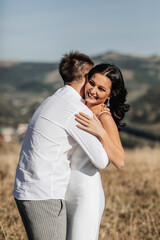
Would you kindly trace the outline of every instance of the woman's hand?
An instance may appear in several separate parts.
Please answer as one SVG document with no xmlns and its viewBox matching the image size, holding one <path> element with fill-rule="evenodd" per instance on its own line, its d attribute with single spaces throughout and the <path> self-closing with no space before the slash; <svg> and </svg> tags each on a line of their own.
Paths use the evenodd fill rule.
<svg viewBox="0 0 160 240">
<path fill-rule="evenodd" d="M 102 136 L 103 135 L 105 131 L 101 123 L 97 117 L 96 117 L 94 113 L 93 118 L 88 115 L 81 112 L 78 114 L 76 114 L 76 121 L 77 121 L 83 125 L 77 125 L 77 127 L 90 133 L 98 137 Z"/>
<path fill-rule="evenodd" d="M 110 109 L 104 104 L 99 104 L 101 105 L 97 105 L 90 108 L 90 109 L 96 116 L 100 115 L 98 114 L 104 111 L 110 112 Z"/>
<path fill-rule="evenodd" d="M 77 125 L 77 127 L 90 133 L 98 137 L 102 144 L 108 156 L 110 161 L 118 168 L 119 168 L 123 167 L 124 163 L 125 156 L 124 151 L 121 144 L 117 127 L 112 117 L 109 115 L 104 114 L 100 115 L 101 121 L 94 115 L 94 117 L 93 118 L 81 112 L 78 114 L 76 114 L 76 120 L 83 125 Z"/>
<path fill-rule="evenodd" d="M 110 112 L 110 108 L 107 107 L 106 104 L 101 104 L 101 112 L 104 111 Z"/>
</svg>

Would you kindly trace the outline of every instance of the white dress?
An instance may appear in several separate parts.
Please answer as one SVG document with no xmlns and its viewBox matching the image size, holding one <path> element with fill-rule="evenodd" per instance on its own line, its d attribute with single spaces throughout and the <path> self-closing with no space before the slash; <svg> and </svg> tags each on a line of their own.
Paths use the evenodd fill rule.
<svg viewBox="0 0 160 240">
<path fill-rule="evenodd" d="M 100 172 L 91 162 L 88 157 L 79 145 L 74 152 L 72 156 L 71 167 L 71 174 L 69 184 L 67 190 L 66 196 L 67 216 L 67 236 L 66 240 L 98 240 L 99 230 L 101 219 L 104 209 L 105 203 L 105 199 L 101 181 Z"/>
</svg>

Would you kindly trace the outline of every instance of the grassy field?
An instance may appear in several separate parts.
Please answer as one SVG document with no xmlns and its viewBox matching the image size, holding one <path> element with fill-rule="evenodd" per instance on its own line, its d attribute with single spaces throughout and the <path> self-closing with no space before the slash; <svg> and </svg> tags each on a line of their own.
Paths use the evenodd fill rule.
<svg viewBox="0 0 160 240">
<path fill-rule="evenodd" d="M 106 205 L 102 220 L 99 240 L 156 240 L 160 239 L 160 162 L 160 148 L 147 148 L 131 150 L 126 150 L 126 163 L 124 168 L 119 171 L 110 165 L 109 167 L 102 171 L 102 180 L 106 198 Z M 14 144 L 5 144 L 0 143 L 0 240 L 4 239 L 7 240 L 26 240 L 27 238 L 23 227 L 15 204 L 12 195 L 13 185 L 15 172 L 20 146 Z"/>
</svg>

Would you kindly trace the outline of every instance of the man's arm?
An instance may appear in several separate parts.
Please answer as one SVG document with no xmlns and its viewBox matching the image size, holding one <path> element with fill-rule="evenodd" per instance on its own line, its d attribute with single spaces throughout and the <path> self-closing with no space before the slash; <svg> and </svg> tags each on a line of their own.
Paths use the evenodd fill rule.
<svg viewBox="0 0 160 240">
<path fill-rule="evenodd" d="M 73 115 L 68 121 L 66 126 L 66 130 L 74 139 L 81 147 L 83 149 L 90 159 L 94 166 L 100 169 L 102 169 L 106 167 L 109 163 L 109 160 L 106 152 L 98 138 L 91 134 L 87 132 L 80 129 L 76 126 L 79 123 L 74 119 L 77 118 Z M 89 112 L 84 110 L 82 111 L 87 113 L 85 114 L 89 114 Z M 83 159 L 82 160 L 83 162 Z"/>
<path fill-rule="evenodd" d="M 124 166 L 125 154 L 122 146 L 121 143 L 117 127 L 114 120 L 111 115 L 105 112 L 101 114 L 99 120 L 95 115 L 94 118 L 83 113 L 76 114 L 76 120 L 81 124 L 77 126 L 79 127 L 79 128 L 88 132 L 98 137 L 102 143 L 107 153 L 110 160 L 118 169 Z"/>
</svg>

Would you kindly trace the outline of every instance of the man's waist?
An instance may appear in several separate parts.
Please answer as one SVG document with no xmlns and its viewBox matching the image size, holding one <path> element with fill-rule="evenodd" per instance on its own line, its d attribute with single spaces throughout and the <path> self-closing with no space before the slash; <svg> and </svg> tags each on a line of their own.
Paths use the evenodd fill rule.
<svg viewBox="0 0 160 240">
<path fill-rule="evenodd" d="M 15 183 L 13 192 L 13 196 L 17 199 L 22 200 L 36 200 L 55 199 L 65 199 L 66 189 L 67 191 L 67 185 L 66 183 L 62 184 L 56 184 L 49 182 L 42 183 L 40 182 L 32 183 L 34 182 L 25 182 L 17 184 Z"/>
</svg>

